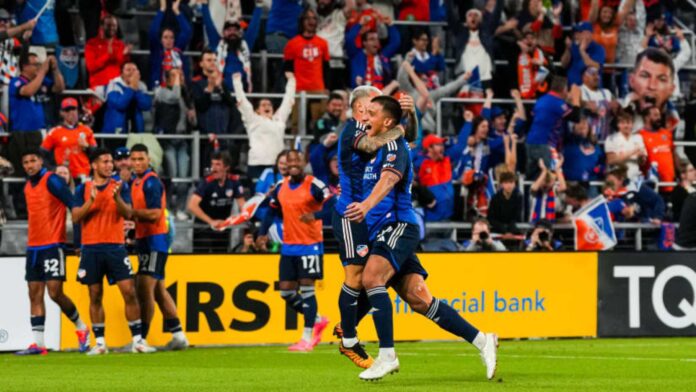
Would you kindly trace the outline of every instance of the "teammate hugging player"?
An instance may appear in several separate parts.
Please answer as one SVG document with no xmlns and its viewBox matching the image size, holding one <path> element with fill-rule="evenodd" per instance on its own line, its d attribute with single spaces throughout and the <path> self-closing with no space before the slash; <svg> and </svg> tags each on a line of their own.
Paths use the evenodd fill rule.
<svg viewBox="0 0 696 392">
<path fill-rule="evenodd" d="M 110 151 L 98 147 L 91 153 L 90 163 L 93 174 L 93 179 L 82 184 L 76 189 L 72 212 L 74 224 L 81 224 L 82 246 L 78 277 L 79 281 L 88 286 L 90 301 L 90 316 L 96 343 L 87 355 L 99 355 L 109 353 L 104 337 L 105 325 L 105 316 L 102 302 L 103 294 L 103 279 L 105 275 L 110 285 L 117 284 L 125 303 L 125 311 L 132 337 L 131 352 L 147 353 L 156 351 L 142 339 L 141 332 L 140 307 L 137 300 L 131 264 L 124 246 L 124 217 L 128 216 L 127 203 L 130 203 L 130 192 L 127 184 L 110 179 L 113 172 L 113 161 Z"/>
<path fill-rule="evenodd" d="M 323 278 L 323 244 L 322 221 L 318 215 L 324 202 L 331 197 L 328 187 L 320 180 L 304 173 L 305 161 L 300 152 L 293 150 L 286 154 L 289 176 L 280 181 L 270 196 L 270 211 L 264 218 L 260 233 L 264 237 L 276 214 L 281 213 L 283 220 L 283 240 L 279 270 L 279 287 L 282 298 L 298 312 L 304 314 L 304 330 L 301 340 L 289 347 L 290 351 L 311 351 L 320 342 L 322 333 L 328 323 L 327 319 L 318 315 L 318 307 L 315 295 L 315 281 Z"/>
<path fill-rule="evenodd" d="M 361 277 L 369 252 L 369 241 L 366 222 L 352 222 L 343 216 L 349 203 L 362 200 L 362 174 L 371 154 L 389 142 L 403 135 L 403 129 L 398 127 L 373 137 L 368 137 L 364 130 L 367 119 L 367 108 L 372 98 L 381 95 L 381 90 L 371 86 L 361 86 L 351 91 L 350 104 L 353 114 L 340 134 L 338 144 L 338 167 L 341 192 L 335 205 L 332 218 L 333 232 L 339 244 L 339 255 L 344 268 L 345 278 L 339 297 L 339 307 L 342 321 L 336 326 L 334 333 L 341 339 L 338 350 L 361 368 L 369 368 L 372 364 L 373 360 L 358 342 L 356 327 L 360 320 L 369 312 L 370 306 L 362 286 Z"/>
<path fill-rule="evenodd" d="M 380 148 L 375 158 L 366 165 L 363 177 L 363 193 L 368 195 L 363 202 L 349 204 L 344 215 L 352 221 L 366 220 L 372 243 L 371 253 L 362 275 L 362 282 L 373 310 L 373 317 L 379 340 L 379 355 L 371 367 L 361 373 L 360 378 L 364 380 L 376 380 L 399 370 L 399 362 L 394 349 L 393 334 L 393 313 L 391 299 L 385 287 L 392 286 L 414 311 L 424 315 L 446 330 L 465 339 L 479 349 L 487 369 L 487 379 L 493 379 L 497 361 L 497 335 L 481 333 L 462 318 L 448 305 L 432 297 L 425 282 L 427 275 L 415 253 L 419 240 L 419 230 L 415 212 L 412 205 L 411 186 L 413 179 L 412 165 L 408 144 L 403 137 Z M 369 124 L 368 135 L 378 135 L 395 126 L 400 121 L 402 113 L 398 101 L 390 97 L 382 96 L 373 99 L 368 108 Z"/>
<path fill-rule="evenodd" d="M 43 167 L 43 160 L 38 150 L 29 150 L 22 155 L 22 165 L 28 177 L 24 190 L 28 213 L 28 237 L 26 263 L 26 279 L 28 283 L 31 313 L 31 324 L 35 342 L 24 350 L 17 352 L 18 355 L 47 354 L 44 339 L 45 312 L 44 293 L 47 287 L 50 298 L 60 306 L 61 310 L 75 325 L 81 353 L 89 349 L 89 330 L 81 319 L 73 301 L 63 293 L 63 283 L 66 277 L 64 249 L 66 238 L 66 208 L 72 208 L 72 195 L 65 181 Z"/>
</svg>

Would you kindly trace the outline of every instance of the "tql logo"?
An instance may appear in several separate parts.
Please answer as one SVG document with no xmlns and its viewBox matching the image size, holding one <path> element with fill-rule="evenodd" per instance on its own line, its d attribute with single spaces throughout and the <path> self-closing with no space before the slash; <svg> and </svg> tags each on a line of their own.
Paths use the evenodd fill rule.
<svg viewBox="0 0 696 392">
<path fill-rule="evenodd" d="M 696 254 L 683 252 L 660 252 L 620 253 L 608 252 L 599 254 L 598 267 L 598 336 L 696 336 Z"/>
<path fill-rule="evenodd" d="M 687 266 L 681 265 L 673 265 L 666 268 L 656 275 L 656 270 L 654 266 L 614 266 L 614 278 L 628 278 L 628 293 L 629 326 L 636 329 L 641 327 L 641 290 L 640 280 L 654 278 L 651 294 L 651 300 L 654 311 L 660 321 L 671 328 L 682 329 L 696 324 L 696 272 Z M 669 283 L 675 278 L 682 278 L 687 280 L 691 287 L 691 298 L 682 298 L 677 305 L 682 314 L 675 314 L 666 307 L 665 300 L 665 291 Z"/>
</svg>

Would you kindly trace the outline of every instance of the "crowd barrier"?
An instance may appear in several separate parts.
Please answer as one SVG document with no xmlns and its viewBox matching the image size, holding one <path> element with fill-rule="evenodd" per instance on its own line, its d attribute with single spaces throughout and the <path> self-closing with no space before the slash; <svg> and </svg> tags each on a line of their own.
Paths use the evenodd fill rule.
<svg viewBox="0 0 696 392">
<path fill-rule="evenodd" d="M 537 338 L 647 336 L 696 336 L 696 262 L 693 253 L 613 253 L 575 252 L 542 254 L 430 253 L 418 255 L 431 276 L 426 280 L 433 295 L 449 304 L 464 317 L 480 329 L 499 333 L 502 338 Z M 260 255 L 172 255 L 168 261 L 166 285 L 177 303 L 182 325 L 192 345 L 288 344 L 299 339 L 302 326 L 302 316 L 289 309 L 280 297 L 277 286 L 278 256 Z M 25 347 L 31 340 L 28 303 L 22 258 L 0 258 L 0 295 L 7 300 L 0 302 L 0 350 L 14 350 Z M 395 339 L 399 341 L 428 340 L 454 340 L 452 336 L 421 315 L 414 313 L 402 299 L 391 293 L 394 311 Z M 318 310 L 334 324 L 339 321 L 337 298 L 342 282 L 343 272 L 336 255 L 325 255 L 324 279 L 317 284 Z M 122 300 L 115 285 L 105 288 L 106 340 L 110 346 L 126 345 L 130 340 Z M 47 341 L 52 348 L 75 349 L 77 344 L 71 322 L 48 301 Z M 73 299 L 84 318 L 88 319 L 89 302 L 86 288 L 75 281 L 79 261 L 74 257 L 68 257 L 65 292 Z M 155 345 L 165 345 L 170 336 L 163 332 L 161 313 L 156 311 L 148 341 Z M 359 326 L 359 334 L 364 341 L 377 340 L 369 315 Z M 332 340 L 329 327 L 324 334 L 324 341 Z"/>
</svg>

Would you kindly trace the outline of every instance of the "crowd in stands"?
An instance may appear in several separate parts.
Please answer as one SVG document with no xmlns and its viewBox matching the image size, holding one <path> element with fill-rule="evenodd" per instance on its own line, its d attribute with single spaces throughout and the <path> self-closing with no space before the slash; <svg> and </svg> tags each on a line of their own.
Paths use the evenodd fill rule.
<svg viewBox="0 0 696 392">
<path fill-rule="evenodd" d="M 675 141 L 696 141 L 696 87 L 685 68 L 692 62 L 693 17 L 696 12 L 688 3 L 669 0 L 183 0 L 49 0 L 49 7 L 35 20 L 46 0 L 1 1 L 0 18 L 0 83 L 2 87 L 1 124 L 7 135 L 1 151 L 14 168 L 14 176 L 22 176 L 21 152 L 40 146 L 49 162 L 78 184 L 89 176 L 88 151 L 99 144 L 113 150 L 120 177 L 127 176 L 127 146 L 142 142 L 153 147 L 155 168 L 165 180 L 171 213 L 180 221 L 193 220 L 206 228 L 194 234 L 196 251 L 205 252 L 216 235 L 224 239 L 214 228 L 253 195 L 267 195 L 286 171 L 285 156 L 299 130 L 308 129 L 309 139 L 301 146 L 312 172 L 338 194 L 336 154 L 338 135 L 350 113 L 346 96 L 355 86 L 372 85 L 395 97 L 405 94 L 413 97 L 421 125 L 411 145 L 415 171 L 414 202 L 420 210 L 426 239 L 438 239 L 426 229 L 429 222 L 460 221 L 473 223 L 471 239 L 455 246 L 467 250 L 555 250 L 565 245 L 553 237 L 553 223 L 567 222 L 584 201 L 603 194 L 615 222 L 645 222 L 657 226 L 679 221 L 683 206 L 694 190 L 696 149 L 675 147 Z M 12 185 L 2 204 L 10 218 L 25 218 L 21 187 Z M 273 244 L 257 243 L 250 227 L 236 249 L 243 252 L 272 251 Z M 192 132 L 201 133 L 200 154 L 193 154 Z M 303 92 L 312 97 L 302 109 L 296 94 Z M 270 56 L 266 68 L 257 55 L 264 50 Z M 65 94 L 66 90 L 87 90 L 87 94 Z M 441 101 L 447 98 L 471 98 L 454 103 Z M 202 177 L 200 185 L 186 181 L 190 177 Z M 532 225 L 526 232 L 518 226 L 525 221 Z M 256 98 L 269 92 L 273 98 Z"/>
</svg>

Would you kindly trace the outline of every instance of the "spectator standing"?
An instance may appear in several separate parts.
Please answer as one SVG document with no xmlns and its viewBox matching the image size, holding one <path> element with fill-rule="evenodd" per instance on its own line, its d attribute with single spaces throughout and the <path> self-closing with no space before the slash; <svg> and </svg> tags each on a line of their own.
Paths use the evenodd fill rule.
<svg viewBox="0 0 696 392">
<path fill-rule="evenodd" d="M 273 105 L 269 99 L 261 99 L 255 111 L 242 90 L 237 92 L 238 101 L 237 106 L 241 114 L 246 131 L 249 136 L 249 145 L 250 145 L 247 174 L 252 181 L 257 180 L 266 169 L 273 167 L 277 156 L 285 148 L 284 137 L 288 119 L 291 113 L 295 98 L 295 76 L 288 71 L 286 75 L 287 81 L 285 93 L 283 100 L 278 110 L 274 112 Z M 235 74 L 232 79 L 236 87 L 241 87 L 241 74 Z"/>
<path fill-rule="evenodd" d="M 85 45 L 85 63 L 89 77 L 89 87 L 96 90 L 101 86 L 106 86 L 112 80 L 120 76 L 122 66 L 129 58 L 132 47 L 116 37 L 118 29 L 118 21 L 113 15 L 108 15 L 102 18 L 101 27 L 99 35 L 88 40 Z"/>
<path fill-rule="evenodd" d="M 397 53 L 400 43 L 400 34 L 389 18 L 386 22 L 388 33 L 388 43 L 380 50 L 381 45 L 377 31 L 371 30 L 367 18 L 361 18 L 360 22 L 349 29 L 346 38 L 346 51 L 350 60 L 350 87 L 354 88 L 360 85 L 369 85 L 382 89 L 394 78 L 390 58 Z M 355 40 L 360 36 L 361 50 L 357 45 Z"/>
<path fill-rule="evenodd" d="M 487 10 L 483 13 L 474 7 L 467 11 L 465 21 L 459 21 L 457 14 L 452 6 L 455 2 L 451 0 L 448 14 L 449 18 L 449 25 L 452 29 L 454 36 L 455 59 L 457 63 L 455 74 L 478 72 L 479 79 L 483 84 L 482 88 L 487 88 L 492 76 L 494 64 L 492 60 L 494 55 L 493 48 L 494 33 L 501 15 L 503 4 L 503 0 L 496 0 L 494 9 L 491 13 Z"/>
<path fill-rule="evenodd" d="M 472 236 L 470 240 L 464 241 L 463 245 L 466 251 L 505 251 L 506 249 L 502 242 L 492 239 L 490 229 L 490 222 L 484 218 L 477 218 L 472 227 Z"/>
<path fill-rule="evenodd" d="M 16 0 L 17 7 L 15 11 L 18 24 L 23 24 L 35 19 L 38 14 L 47 3 L 49 1 L 48 5 L 39 18 L 31 37 L 31 41 L 32 45 L 51 46 L 58 44 L 58 32 L 54 13 L 56 2 L 52 0 Z"/>
<path fill-rule="evenodd" d="M 89 149 L 97 146 L 93 131 L 90 127 L 79 122 L 78 101 L 73 98 L 65 98 L 62 102 L 60 108 L 63 121 L 62 125 L 54 127 L 46 136 L 41 145 L 42 149 L 48 152 L 53 152 L 55 164 L 66 166 L 71 174 L 73 179 L 84 182 L 90 173 L 90 168 L 88 155 Z"/>
<path fill-rule="evenodd" d="M 152 102 L 152 97 L 148 95 L 146 86 L 141 80 L 140 72 L 136 64 L 132 62 L 127 62 L 122 65 L 121 76 L 112 80 L 107 87 L 106 92 L 106 109 L 104 120 L 103 133 L 117 134 L 130 133 L 140 133 L 144 132 L 144 125 L 143 112 L 151 110 Z"/>
<path fill-rule="evenodd" d="M 305 2 L 302 0 L 273 0 L 271 6 L 266 24 L 265 42 L 267 51 L 272 54 L 283 54 L 286 46 L 290 39 L 298 34 L 298 21 L 301 14 L 305 8 Z M 274 84 L 274 91 L 282 91 L 283 85 L 283 67 L 272 67 L 269 73 Z"/>
<path fill-rule="evenodd" d="M 582 107 L 588 115 L 587 121 L 590 127 L 591 133 L 597 141 L 604 141 L 608 135 L 610 130 L 610 123 L 613 117 L 613 113 L 618 108 L 618 104 L 609 90 L 600 87 L 600 78 L 599 69 L 594 67 L 587 67 L 583 73 L 583 83 L 581 87 L 581 93 Z"/>
<path fill-rule="evenodd" d="M 262 8 L 258 6 L 254 9 L 251 22 L 245 34 L 238 19 L 232 19 L 225 21 L 221 36 L 211 16 L 207 0 L 202 0 L 202 10 L 204 26 L 208 39 L 208 46 L 216 52 L 216 67 L 222 73 L 224 84 L 227 90 L 233 91 L 232 74 L 237 73 L 242 73 L 244 90 L 248 92 L 252 91 L 251 74 L 251 52 L 259 32 Z M 283 3 L 283 0 L 273 1 L 273 7 L 276 7 L 276 3 Z M 269 35 L 269 23 L 265 32 Z M 272 22 L 269 15 L 268 23 Z M 297 20 L 292 22 L 296 26 Z"/>
<path fill-rule="evenodd" d="M 490 221 L 493 232 L 506 235 L 519 233 L 516 223 L 521 220 L 523 208 L 523 199 L 521 193 L 516 188 L 516 177 L 514 173 L 510 171 L 503 171 L 499 177 L 500 188 L 496 193 L 491 200 L 488 212 L 488 218 Z"/>
<path fill-rule="evenodd" d="M 189 59 L 183 53 L 190 41 L 193 33 L 192 27 L 185 15 L 181 13 L 179 8 L 181 0 L 177 0 L 172 3 L 172 10 L 176 18 L 178 26 L 178 33 L 173 29 L 168 27 L 162 28 L 162 23 L 165 17 L 165 12 L 167 9 L 167 0 L 160 0 L 160 6 L 159 10 L 150 24 L 149 36 L 150 44 L 150 76 L 148 84 L 149 88 L 154 89 L 157 85 L 164 86 L 168 83 L 164 73 L 175 68 L 182 69 L 187 81 L 191 76 Z"/>
<path fill-rule="evenodd" d="M 32 19 L 21 25 L 17 26 L 11 26 L 12 17 L 4 8 L 0 8 L 0 82 L 5 85 L 9 85 L 10 79 L 18 75 L 19 67 L 20 49 L 24 52 L 28 51 L 29 46 L 25 37 L 31 34 L 31 32 L 36 24 L 36 20 Z"/>
<path fill-rule="evenodd" d="M 686 161 L 681 161 L 679 173 L 679 183 L 674 189 L 671 194 L 672 211 L 673 215 L 673 221 L 678 221 L 681 215 L 682 210 L 685 201 L 688 196 L 696 191 L 696 187 L 693 186 L 696 184 L 696 170 L 690 162 Z"/>
<path fill-rule="evenodd" d="M 42 64 L 35 54 L 29 53 L 20 59 L 20 75 L 11 79 L 9 88 L 10 122 L 10 128 L 11 134 L 8 148 L 10 161 L 18 174 L 23 174 L 21 162 L 21 155 L 25 151 L 31 149 L 38 149 L 42 141 L 41 130 L 45 130 L 47 126 L 45 116 L 43 103 L 48 92 L 59 93 L 63 91 L 64 85 L 62 75 L 58 69 L 55 57 L 49 55 Z"/>
<path fill-rule="evenodd" d="M 407 60 L 412 64 L 415 72 L 424 82 L 429 90 L 433 90 L 441 85 L 439 77 L 440 73 L 444 72 L 446 67 L 444 57 L 441 53 L 440 40 L 437 36 L 432 39 L 432 52 L 428 52 L 428 46 L 430 42 L 430 38 L 428 32 L 424 29 L 414 34 L 412 39 L 413 47 L 406 55 Z"/>
<path fill-rule="evenodd" d="M 527 0 L 523 2 L 521 10 L 513 21 L 516 22 L 515 27 L 517 27 L 518 31 L 522 32 L 528 29 L 536 34 L 541 48 L 548 56 L 555 56 L 555 41 L 562 37 L 562 28 L 560 19 L 563 8 L 563 2 L 555 2 L 552 11 L 548 13 L 542 0 Z M 500 35 L 500 30 L 496 32 Z"/>
<path fill-rule="evenodd" d="M 617 114 L 616 119 L 618 130 L 610 135 L 606 140 L 605 144 L 606 162 L 611 170 L 618 165 L 626 165 L 627 169 L 627 176 L 629 180 L 634 181 L 641 175 L 641 166 L 644 164 L 647 157 L 647 152 L 641 135 L 637 133 L 633 133 L 633 113 L 625 110 L 620 110 Z"/>
<path fill-rule="evenodd" d="M 316 144 L 321 142 L 322 137 L 330 133 L 338 133 L 341 125 L 345 122 L 346 112 L 346 105 L 344 97 L 337 93 L 331 93 L 327 103 L 326 112 L 317 120 L 313 129 L 313 139 L 312 143 Z"/>
<path fill-rule="evenodd" d="M 317 30 L 317 35 L 327 41 L 329 50 L 330 57 L 327 81 L 327 88 L 330 90 L 340 89 L 344 88 L 347 77 L 344 59 L 345 35 L 347 19 L 354 7 L 354 1 L 350 0 L 345 2 L 342 7 L 340 0 L 318 0 L 316 10 L 319 18 Z"/>
<path fill-rule="evenodd" d="M 636 0 L 626 0 L 618 11 L 606 2 L 600 6 L 600 0 L 593 0 L 590 11 L 589 20 L 593 27 L 593 40 L 604 48 L 606 54 L 605 59 L 606 63 L 615 63 L 617 59 L 617 50 L 619 38 L 619 29 L 623 24 L 625 17 L 634 7 Z M 605 70 L 603 86 L 613 86 L 613 69 Z"/>
<path fill-rule="evenodd" d="M 582 116 L 578 122 L 571 124 L 572 128 L 571 134 L 567 138 L 563 147 L 563 155 L 564 159 L 563 172 L 566 181 L 578 182 L 583 183 L 584 187 L 589 187 L 589 182 L 601 179 L 603 156 L 601 149 L 596 146 L 596 138 L 591 133 L 587 117 Z"/>
<path fill-rule="evenodd" d="M 574 39 L 566 38 L 566 48 L 561 58 L 561 64 L 567 71 L 567 76 L 569 85 L 582 85 L 582 72 L 588 67 L 594 67 L 602 72 L 602 67 L 606 60 L 606 54 L 604 48 L 593 40 L 593 26 L 588 22 L 579 22 L 574 28 Z"/>
<path fill-rule="evenodd" d="M 156 133 L 184 135 L 189 133 L 191 125 L 195 124 L 196 117 L 192 99 L 185 84 L 185 77 L 182 70 L 178 68 L 173 68 L 165 72 L 167 83 L 165 87 L 158 86 L 155 91 L 154 102 L 154 124 Z M 186 178 L 190 176 L 190 144 L 188 139 L 166 139 L 161 141 L 164 151 L 164 160 L 166 172 L 169 178 Z M 173 207 L 178 220 L 186 220 L 187 216 L 185 212 L 188 187 L 187 183 L 172 182 L 170 191 L 166 192 L 170 199 L 167 204 Z"/>
<path fill-rule="evenodd" d="M 645 181 L 632 182 L 628 182 L 626 176 L 626 167 L 619 166 L 607 173 L 605 184 L 605 195 L 609 199 L 621 198 L 621 202 L 616 209 L 612 203 L 608 204 L 611 212 L 622 211 L 623 215 L 631 216 L 642 222 L 648 222 L 656 224 L 661 223 L 664 218 L 666 210 L 665 204 L 662 197 L 655 192 Z M 627 207 L 631 210 L 631 214 L 622 210 Z"/>
<path fill-rule="evenodd" d="M 218 231 L 218 226 L 231 215 L 234 202 L 241 209 L 244 203 L 243 190 L 238 177 L 230 174 L 231 164 L 231 158 L 227 152 L 213 153 L 210 165 L 211 174 L 201 181 L 188 203 L 188 209 L 196 218 L 195 223 L 200 224 L 205 224 L 209 226 L 204 228 L 194 227 L 193 242 L 194 253 L 216 253 L 221 251 L 226 252 L 230 249 L 230 234 L 226 231 Z"/>
<path fill-rule="evenodd" d="M 643 139 L 644 144 L 647 152 L 647 161 L 648 171 L 655 171 L 660 182 L 674 182 L 676 178 L 675 172 L 676 164 L 678 160 L 673 142 L 673 131 L 665 127 L 661 114 L 658 108 L 654 107 L 649 109 L 644 117 L 644 127 L 639 133 Z M 660 187 L 660 192 L 672 192 L 673 186 Z"/>
<path fill-rule="evenodd" d="M 642 49 L 641 45 L 645 32 L 646 20 L 645 7 L 642 1 L 636 1 L 634 11 L 629 10 L 624 19 L 624 23 L 620 26 L 617 45 L 616 62 L 624 64 L 633 64 L 637 56 Z M 628 70 L 623 70 L 620 88 L 620 96 L 624 96 L 628 91 Z"/>
<path fill-rule="evenodd" d="M 466 150 L 465 148 L 461 162 L 462 174 L 462 184 L 467 187 L 468 192 L 468 202 L 478 216 L 487 216 L 488 208 L 493 193 L 488 187 L 490 176 L 490 149 L 488 136 L 490 128 L 489 122 L 485 118 L 478 116 L 472 120 L 471 136 L 468 138 Z M 492 93 L 489 89 L 488 95 L 492 98 Z"/>
<path fill-rule="evenodd" d="M 556 213 L 559 204 L 557 202 L 559 194 L 565 191 L 566 187 L 565 179 L 562 171 L 563 159 L 561 156 L 555 170 L 551 170 L 546 167 L 543 159 L 539 159 L 538 163 L 540 170 L 539 175 L 530 188 L 531 207 L 530 222 L 534 223 L 540 220 L 546 220 L 552 222 L 556 220 Z"/>
<path fill-rule="evenodd" d="M 535 99 L 539 93 L 547 92 L 548 86 L 545 82 L 546 77 L 544 73 L 548 74 L 548 61 L 545 56 L 543 51 L 537 45 L 538 40 L 535 33 L 530 29 L 525 31 L 522 39 L 517 41 L 520 51 L 517 59 L 517 83 L 522 99 Z"/>
</svg>

